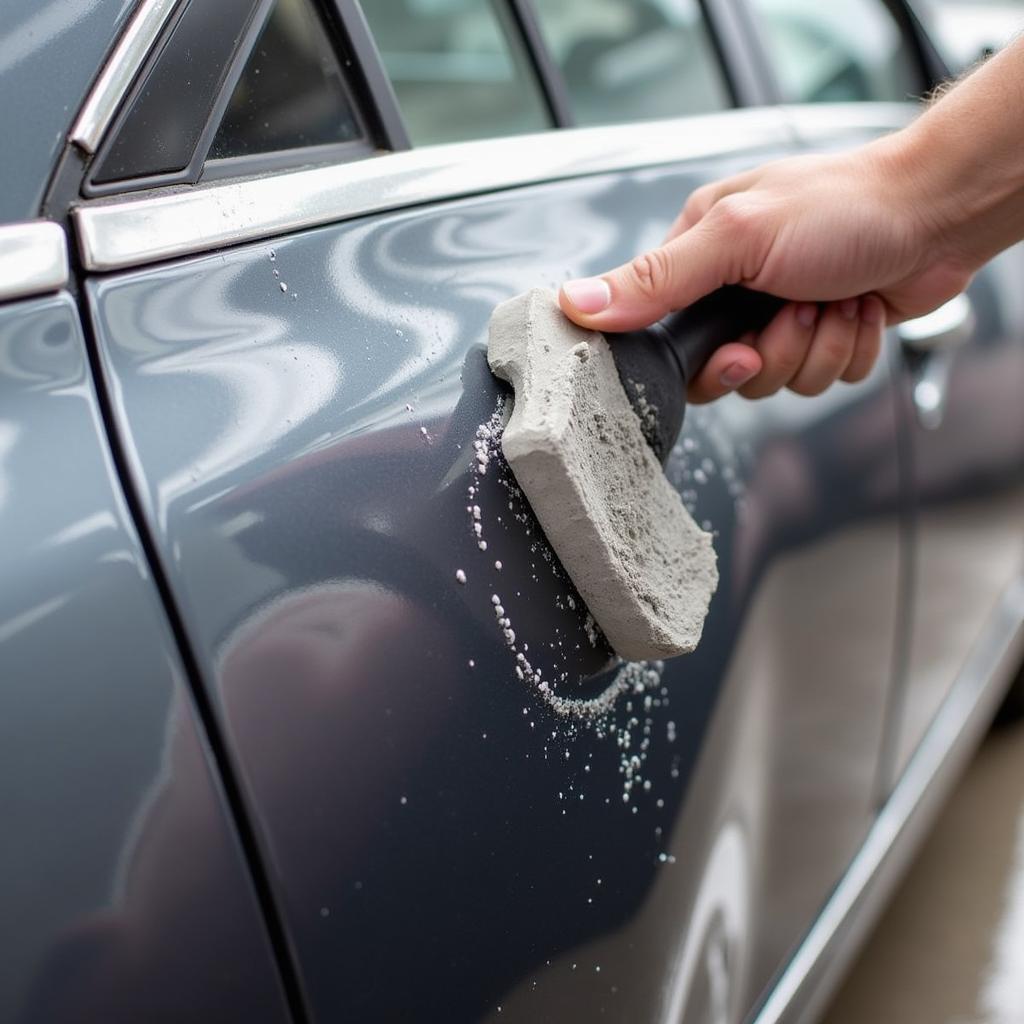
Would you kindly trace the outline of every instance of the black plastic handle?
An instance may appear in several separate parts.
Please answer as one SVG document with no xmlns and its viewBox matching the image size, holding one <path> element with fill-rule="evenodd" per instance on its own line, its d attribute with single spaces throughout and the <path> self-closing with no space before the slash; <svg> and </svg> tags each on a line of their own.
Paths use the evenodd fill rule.
<svg viewBox="0 0 1024 1024">
<path fill-rule="evenodd" d="M 707 296 L 690 306 L 672 313 L 647 329 L 669 345 L 680 364 L 680 369 L 687 384 L 697 375 L 715 351 L 724 344 L 736 340 L 748 332 L 760 333 L 786 302 L 776 296 L 738 286 L 726 286 Z"/>
<path fill-rule="evenodd" d="M 680 431 L 685 413 L 687 383 L 701 370 L 716 349 L 751 332 L 761 332 L 787 300 L 739 286 L 726 286 L 645 329 L 607 336 L 613 350 L 620 376 L 630 400 L 641 421 L 647 439 L 658 458 L 664 462 Z"/>
</svg>

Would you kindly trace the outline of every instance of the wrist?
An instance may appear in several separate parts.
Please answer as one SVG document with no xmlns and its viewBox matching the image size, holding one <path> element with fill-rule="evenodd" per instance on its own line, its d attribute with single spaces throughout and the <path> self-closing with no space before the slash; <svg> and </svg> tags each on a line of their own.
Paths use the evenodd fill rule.
<svg viewBox="0 0 1024 1024">
<path fill-rule="evenodd" d="M 958 148 L 956 139 L 945 138 L 943 128 L 924 115 L 906 128 L 879 141 L 875 152 L 879 191 L 883 199 L 906 218 L 905 230 L 915 250 L 927 256 L 929 263 L 941 260 L 959 264 L 972 273 L 983 261 L 973 252 L 972 235 L 990 197 L 973 180 L 971 159 Z"/>
<path fill-rule="evenodd" d="M 1024 236 L 1024 164 L 1019 156 L 1024 148 L 1024 133 L 1021 122 L 1009 112 L 1017 109 L 1023 80 L 1020 73 L 1024 48 L 1024 40 L 980 67 L 936 101 L 911 126 L 881 142 L 903 184 L 902 196 L 923 226 L 924 240 L 937 256 L 960 264 L 972 272 L 1001 250 Z"/>
</svg>

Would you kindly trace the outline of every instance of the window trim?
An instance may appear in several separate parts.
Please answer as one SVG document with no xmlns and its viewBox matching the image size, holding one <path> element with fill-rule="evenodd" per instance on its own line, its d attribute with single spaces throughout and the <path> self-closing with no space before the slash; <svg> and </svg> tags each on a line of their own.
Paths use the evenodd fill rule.
<svg viewBox="0 0 1024 1024">
<path fill-rule="evenodd" d="M 214 135 L 250 53 L 270 13 L 274 0 L 251 0 L 245 22 L 230 58 L 221 68 L 215 98 L 204 116 L 204 105 L 196 105 L 197 122 L 200 115 L 205 118 L 190 159 L 182 170 L 123 178 L 101 183 L 95 181 L 94 176 L 117 141 L 122 127 L 133 111 L 144 90 L 149 77 L 159 65 L 168 46 L 172 45 L 175 29 L 188 14 L 193 0 L 178 4 L 174 17 L 168 19 L 161 34 L 136 76 L 134 84 L 89 166 L 82 188 L 82 194 L 89 197 L 112 195 L 161 186 L 194 183 L 198 180 Z"/>
<path fill-rule="evenodd" d="M 112 108 L 91 151 L 94 155 L 83 176 L 79 191 L 85 198 L 99 198 L 226 177 L 238 177 L 329 162 L 338 163 L 368 157 L 381 150 L 399 151 L 410 148 L 409 138 L 375 44 L 356 0 L 309 0 L 314 17 L 319 19 L 342 69 L 342 85 L 360 131 L 357 139 L 317 146 L 300 147 L 212 160 L 208 154 L 234 89 L 272 11 L 274 0 L 253 0 L 247 21 L 229 61 L 223 66 L 216 97 L 206 116 L 189 162 L 182 170 L 99 183 L 93 179 L 153 69 L 157 66 L 179 20 L 186 15 L 191 0 L 150 0 L 163 15 L 155 29 L 150 15 L 147 48 L 139 45 L 135 31 L 130 46 L 119 43 L 115 50 L 117 73 L 104 71 L 82 109 L 81 118 L 100 102 Z M 113 77 L 120 83 L 120 90 L 115 96 L 105 79 Z"/>
<path fill-rule="evenodd" d="M 539 15 L 532 0 L 507 0 L 512 23 L 517 30 L 529 64 L 535 75 L 552 120 L 553 131 L 576 126 L 571 100 L 564 78 L 544 38 Z"/>
<path fill-rule="evenodd" d="M 168 20 L 181 0 L 141 0 L 138 7 L 107 59 L 76 119 L 69 135 L 69 141 L 86 154 L 95 154 L 111 123 Z"/>
<path fill-rule="evenodd" d="M 67 237 L 62 226 L 52 221 L 36 220 L 0 225 L 0 302 L 46 294 L 64 288 L 70 279 Z"/>
<path fill-rule="evenodd" d="M 239 180 L 235 179 L 81 203 L 72 212 L 83 266 L 89 271 L 109 271 L 195 254 L 374 213 L 523 186 L 604 173 L 629 171 L 690 160 L 764 149 L 795 139 L 782 107 L 763 107 L 604 127 L 577 128 L 469 142 L 427 146 L 350 163 L 303 169 Z M 875 113 L 884 127 L 907 121 L 909 114 L 902 104 L 896 112 L 885 107 Z"/>
</svg>

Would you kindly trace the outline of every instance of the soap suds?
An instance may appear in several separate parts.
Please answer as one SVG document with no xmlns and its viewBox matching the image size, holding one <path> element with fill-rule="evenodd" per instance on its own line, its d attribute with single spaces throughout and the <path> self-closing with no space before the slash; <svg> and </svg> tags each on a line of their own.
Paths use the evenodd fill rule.
<svg viewBox="0 0 1024 1024">
<path fill-rule="evenodd" d="M 543 757 L 573 763 L 571 745 L 586 733 L 615 746 L 622 787 L 615 802 L 635 815 L 640 794 L 654 801 L 653 780 L 647 776 L 648 757 L 654 740 L 656 716 L 669 706 L 668 688 L 663 683 L 664 664 L 660 660 L 619 662 L 609 674 L 609 681 L 597 695 L 582 698 L 571 693 L 582 682 L 574 669 L 574 656 L 583 642 L 602 649 L 608 645 L 593 618 L 567 589 L 572 587 L 543 536 L 537 532 L 525 498 L 501 453 L 501 438 L 506 417 L 504 400 L 500 399 L 493 415 L 477 429 L 478 444 L 468 486 L 466 512 L 472 538 L 479 539 L 506 515 L 504 529 L 520 528 L 531 541 L 533 579 L 547 594 L 552 583 L 556 586 L 554 605 L 560 609 L 578 610 L 581 636 L 565 637 L 532 647 L 529 639 L 516 634 L 514 609 L 519 600 L 537 599 L 517 592 L 485 591 L 498 633 L 512 660 L 512 673 L 538 700 L 539 708 L 521 707 L 521 716 L 528 728 L 535 731 L 544 711 L 554 715 L 554 725 L 542 747 Z M 491 469 L 508 496 L 501 513 L 496 514 L 484 503 L 481 464 Z M 565 814 L 569 802 L 584 800 L 584 794 L 571 781 L 557 795 Z M 593 749 L 584 754 L 583 778 L 590 774 Z M 612 798 L 605 796 L 603 802 L 610 806 Z M 654 833 L 660 840 L 660 826 Z"/>
<path fill-rule="evenodd" d="M 648 660 L 692 651 L 698 643 L 710 598 L 718 582 L 711 537 L 694 523 L 645 440 L 641 424 L 621 384 L 609 346 L 603 336 L 579 328 L 564 317 L 550 291 L 536 289 L 500 305 L 492 315 L 488 355 L 493 372 L 514 384 L 515 398 L 512 415 L 502 435 L 502 451 L 576 587 L 615 650 L 624 658 Z M 487 472 L 486 439 L 478 435 L 476 442 L 478 471 Z M 588 358 L 580 359 L 581 345 L 587 345 Z"/>
</svg>

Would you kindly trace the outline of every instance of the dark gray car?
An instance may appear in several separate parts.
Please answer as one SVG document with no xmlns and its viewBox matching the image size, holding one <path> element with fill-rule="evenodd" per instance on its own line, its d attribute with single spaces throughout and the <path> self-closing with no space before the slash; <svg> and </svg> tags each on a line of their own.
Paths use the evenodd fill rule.
<svg viewBox="0 0 1024 1024">
<path fill-rule="evenodd" d="M 665 470 L 697 520 L 715 533 L 721 581 L 697 652 L 665 663 L 612 663 L 497 450 L 506 393 L 485 367 L 486 324 L 496 303 L 524 289 L 606 269 L 657 241 L 693 187 L 776 156 L 850 146 L 905 124 L 944 69 L 910 12 L 884 0 L 596 0 L 587 6 L 544 0 L 138 0 L 12 0 L 0 45 L 0 132 L 6 140 L 0 194 L 0 878 L 0 1019 L 7 1021 L 750 1021 L 812 1021 L 1019 668 L 1024 607 L 1024 310 L 1019 247 L 994 260 L 952 304 L 894 331 L 872 376 L 809 401 L 787 393 L 753 404 L 734 397 L 691 411 Z M 550 687 L 526 679 L 507 642 L 510 629 Z"/>
</svg>

